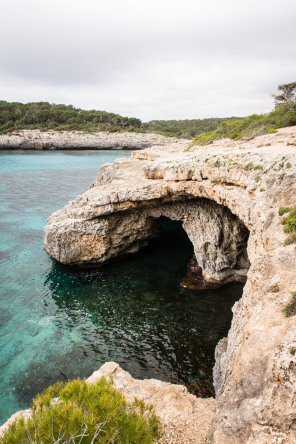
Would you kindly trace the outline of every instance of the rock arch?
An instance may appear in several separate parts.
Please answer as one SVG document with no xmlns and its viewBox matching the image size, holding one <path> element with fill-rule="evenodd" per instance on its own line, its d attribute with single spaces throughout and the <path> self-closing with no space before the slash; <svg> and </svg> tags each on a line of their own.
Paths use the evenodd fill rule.
<svg viewBox="0 0 296 444">
<path fill-rule="evenodd" d="M 198 147 L 196 151 L 184 153 L 183 147 L 171 148 L 169 154 L 161 149 L 138 151 L 128 160 L 118 160 L 113 164 L 102 167 L 93 185 L 82 195 L 49 218 L 45 233 L 45 250 L 60 262 L 98 264 L 139 250 L 149 238 L 157 235 L 153 220 L 172 211 L 171 216 L 183 221 L 183 225 L 196 250 L 197 257 L 203 265 L 204 277 L 209 281 L 226 280 L 235 274 L 247 275 L 246 246 L 247 229 L 249 233 L 247 250 L 250 266 L 242 298 L 233 307 L 233 322 L 227 338 L 223 339 L 217 346 L 214 379 L 217 401 L 217 409 L 209 434 L 209 442 L 225 444 L 231 440 L 240 443 L 265 442 L 276 427 L 289 443 L 288 435 L 295 437 L 295 355 L 296 341 L 293 319 L 284 318 L 282 310 L 296 288 L 295 245 L 284 247 L 285 236 L 278 213 L 279 206 L 295 206 L 296 185 L 295 178 L 296 155 L 293 147 L 281 145 L 280 151 L 274 147 L 229 148 L 225 146 Z M 210 240 L 205 233 L 197 233 L 191 211 L 197 203 L 200 207 L 202 202 L 207 202 L 207 211 L 194 213 L 197 218 L 208 217 L 207 225 L 212 231 Z M 277 172 L 282 168 L 283 158 L 292 166 L 279 178 Z M 212 208 L 224 218 L 215 224 L 216 216 L 209 218 Z M 229 245 L 235 245 L 234 251 L 229 251 Z M 216 265 L 213 270 L 209 263 Z"/>
</svg>

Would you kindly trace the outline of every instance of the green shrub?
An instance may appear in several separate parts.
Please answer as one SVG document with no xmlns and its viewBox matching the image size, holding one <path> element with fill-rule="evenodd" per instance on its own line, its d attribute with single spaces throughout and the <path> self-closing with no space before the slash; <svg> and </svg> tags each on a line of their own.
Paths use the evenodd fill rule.
<svg viewBox="0 0 296 444">
<path fill-rule="evenodd" d="M 31 443 L 46 444 L 59 442 L 64 443 L 79 443 L 83 444 L 94 443 L 132 443 L 136 444 L 140 443 L 147 444 L 155 442 L 158 436 L 159 423 L 151 407 L 146 406 L 142 401 L 136 400 L 132 403 L 127 403 L 123 395 L 114 389 L 111 382 L 102 378 L 97 383 L 87 384 L 85 380 L 74 380 L 67 383 L 57 383 L 47 389 L 33 400 L 31 408 L 33 413 L 31 418 L 26 421 L 21 419 L 12 424 L 2 437 L 2 444 L 16 444 Z"/>
<path fill-rule="evenodd" d="M 284 227 L 284 232 L 289 233 L 291 233 L 296 232 L 296 207 L 294 207 L 284 219 L 282 223 L 283 223 Z"/>
<path fill-rule="evenodd" d="M 279 215 L 281 216 L 286 213 L 290 212 L 292 209 L 293 208 L 287 207 L 280 207 L 279 210 Z"/>
<path fill-rule="evenodd" d="M 280 207 L 279 211 L 279 215 L 282 215 L 286 213 L 290 213 L 282 220 L 282 224 L 284 225 L 284 232 L 289 234 L 289 235 L 284 244 L 284 245 L 288 245 L 296 242 L 296 207 L 292 208 L 286 207 Z"/>
<path fill-rule="evenodd" d="M 196 144 L 205 145 L 209 142 L 223 138 L 230 138 L 236 140 L 243 139 L 247 140 L 259 135 L 277 132 L 276 129 L 289 126 L 296 125 L 296 102 L 289 102 L 279 106 L 273 111 L 267 114 L 258 115 L 254 114 L 242 119 L 227 120 L 221 123 L 215 130 L 199 134 L 193 141 L 190 146 L 190 147 Z"/>
<path fill-rule="evenodd" d="M 248 162 L 250 163 L 246 164 L 244 168 L 247 170 L 252 170 L 254 167 L 252 162 Z"/>
<path fill-rule="evenodd" d="M 283 309 L 283 313 L 284 313 L 286 317 L 288 317 L 292 316 L 296 314 L 296 292 L 294 292 L 293 291 L 291 300 Z"/>
</svg>

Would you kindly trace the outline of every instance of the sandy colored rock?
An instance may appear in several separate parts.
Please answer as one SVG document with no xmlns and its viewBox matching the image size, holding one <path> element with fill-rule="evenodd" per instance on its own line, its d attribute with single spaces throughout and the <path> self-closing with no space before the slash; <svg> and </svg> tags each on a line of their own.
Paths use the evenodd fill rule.
<svg viewBox="0 0 296 444">
<path fill-rule="evenodd" d="M 236 274 L 247 277 L 242 298 L 233 306 L 233 320 L 228 336 L 217 344 L 214 377 L 217 402 L 217 409 L 208 432 L 208 441 L 217 444 L 241 443 L 278 442 L 296 443 L 296 384 L 295 380 L 296 358 L 296 338 L 295 317 L 286 318 L 281 310 L 291 299 L 291 292 L 296 291 L 295 244 L 283 246 L 286 238 L 278 211 L 280 206 L 292 206 L 296 204 L 296 127 L 280 129 L 276 134 L 261 136 L 249 141 L 222 140 L 205 147 L 197 146 L 184 153 L 185 143 L 133 152 L 131 159 L 120 160 L 102 167 L 97 178 L 87 191 L 50 217 L 45 232 L 45 250 L 62 263 L 98 264 L 139 250 L 151 237 L 159 235 L 157 223 L 163 216 L 183 222 L 183 226 L 192 242 L 198 263 L 203 268 L 203 277 L 209 281 L 226 281 Z M 243 235 L 243 226 L 249 231 L 248 241 Z"/>
<path fill-rule="evenodd" d="M 108 362 L 102 366 L 99 370 L 93 373 L 86 381 L 91 383 L 96 381 L 103 376 L 108 379 L 112 377 L 114 387 L 123 393 L 129 402 L 136 398 L 140 399 L 154 406 L 155 412 L 160 419 L 162 428 L 161 435 L 160 444 L 201 444 L 206 442 L 207 431 L 215 410 L 216 403 L 213 398 L 205 399 L 197 398 L 189 393 L 185 387 L 181 385 L 171 384 L 154 379 L 144 380 L 135 380 L 130 374 L 119 367 L 119 365 L 113 362 Z"/>
<path fill-rule="evenodd" d="M 131 132 L 117 133 L 108 133 L 104 132 L 90 133 L 86 133 L 82 131 L 64 131 L 60 132 L 56 131 L 24 130 L 20 130 L 10 134 L 6 134 L 0 135 L 0 150 L 15 149 L 57 150 L 76 149 L 109 149 L 113 150 L 130 149 L 141 149 L 154 146 L 168 146 L 174 143 L 179 143 L 180 139 L 149 133 L 135 133 Z"/>
</svg>

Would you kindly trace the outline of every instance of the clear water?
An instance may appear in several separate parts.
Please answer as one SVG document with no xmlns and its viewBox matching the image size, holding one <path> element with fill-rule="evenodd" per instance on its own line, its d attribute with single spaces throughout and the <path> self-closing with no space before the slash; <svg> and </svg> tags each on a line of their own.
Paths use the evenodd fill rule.
<svg viewBox="0 0 296 444">
<path fill-rule="evenodd" d="M 86 189 L 95 177 L 101 164 L 130 155 L 126 152 L 69 151 L 65 152 L 0 153 L 0 357 L 0 425 L 17 410 L 28 408 L 33 396 L 55 381 L 88 376 L 106 361 L 114 360 L 137 378 L 155 378 L 177 383 L 184 383 L 194 393 L 204 396 L 212 395 L 211 375 L 214 358 L 214 348 L 219 339 L 227 334 L 231 320 L 231 306 L 241 296 L 242 286 L 238 284 L 229 285 L 218 291 L 196 292 L 185 290 L 179 284 L 186 270 L 186 262 L 192 254 L 192 247 L 184 231 L 178 223 L 167 226 L 159 240 L 155 241 L 136 255 L 99 269 L 78 271 L 56 264 L 43 250 L 43 230 L 48 216 Z"/>
</svg>

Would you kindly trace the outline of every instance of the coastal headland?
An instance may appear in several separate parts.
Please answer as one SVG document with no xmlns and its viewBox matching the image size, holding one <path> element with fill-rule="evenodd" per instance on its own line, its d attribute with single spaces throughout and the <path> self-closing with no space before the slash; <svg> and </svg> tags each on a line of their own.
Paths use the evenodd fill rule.
<svg viewBox="0 0 296 444">
<path fill-rule="evenodd" d="M 292 443 L 296 442 L 296 336 L 294 312 L 286 309 L 293 305 L 293 294 L 296 290 L 296 254 L 294 238 L 284 231 L 285 218 L 296 204 L 296 127 L 282 128 L 277 133 L 260 136 L 248 141 L 218 140 L 207 146 L 194 146 L 187 151 L 188 142 L 183 141 L 133 152 L 131 158 L 118 160 L 101 168 L 96 179 L 85 192 L 60 210 L 52 214 L 45 229 L 44 249 L 54 258 L 64 264 L 79 266 L 98 266 L 136 252 L 152 238 L 157 238 L 166 219 L 181 221 L 194 249 L 194 254 L 183 285 L 222 285 L 235 280 L 246 282 L 242 298 L 233 306 L 233 320 L 228 336 L 217 343 L 213 376 L 216 399 L 202 400 L 191 395 L 185 400 L 173 387 L 163 387 L 167 392 L 159 390 L 163 383 L 155 381 L 145 390 L 137 380 L 135 392 L 144 400 L 155 402 L 164 428 L 163 442 L 169 443 L 206 442 L 218 444 L 241 443 L 249 444 Z M 130 376 L 110 362 L 99 374 L 114 375 L 115 386 L 128 396 L 132 393 Z M 174 421 L 176 429 L 169 429 Z"/>
</svg>

